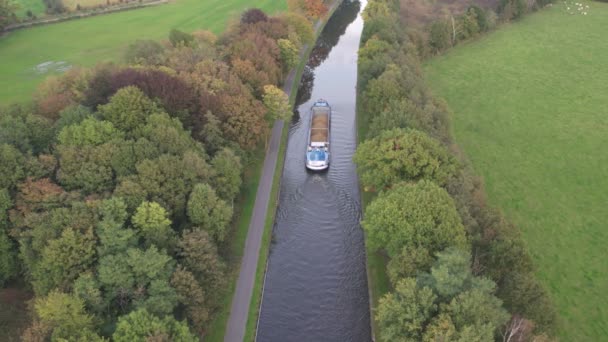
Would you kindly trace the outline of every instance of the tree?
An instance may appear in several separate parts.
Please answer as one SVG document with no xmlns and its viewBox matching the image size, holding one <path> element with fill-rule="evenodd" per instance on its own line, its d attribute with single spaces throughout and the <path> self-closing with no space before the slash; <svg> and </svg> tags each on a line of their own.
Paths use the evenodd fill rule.
<svg viewBox="0 0 608 342">
<path fill-rule="evenodd" d="M 154 244 L 160 247 L 166 247 L 170 245 L 172 232 L 171 227 L 171 220 L 168 219 L 168 214 L 166 210 L 156 202 L 150 202 L 144 201 L 137 209 L 132 218 L 133 225 L 138 229 L 146 242 L 147 247 Z"/>
<path fill-rule="evenodd" d="M 95 260 L 95 247 L 96 239 L 91 230 L 81 233 L 70 228 L 66 228 L 58 239 L 51 240 L 42 252 L 40 261 L 33 273 L 34 278 L 32 282 L 36 293 L 40 295 L 44 295 L 54 288 L 58 288 L 62 290 L 70 290 L 74 280 L 83 272 L 89 269 Z"/>
<path fill-rule="evenodd" d="M 475 340 L 482 341 L 493 340 L 495 333 L 509 320 L 510 316 L 502 306 L 502 302 L 490 293 L 481 289 L 472 289 L 472 290 L 461 293 L 452 300 L 447 308 L 447 311 L 452 319 L 454 325 L 461 335 L 480 336 L 476 339 L 468 339 L 470 342 Z"/>
<path fill-rule="evenodd" d="M 210 313 L 206 301 L 205 292 L 198 282 L 193 274 L 182 267 L 178 267 L 172 276 L 171 284 L 175 289 L 178 296 L 178 301 L 186 310 L 186 314 L 189 320 L 196 329 L 200 331 L 204 328 L 204 324 L 209 318 Z"/>
<path fill-rule="evenodd" d="M 155 147 L 159 154 L 165 153 L 175 155 L 183 155 L 186 151 L 191 150 L 204 153 L 203 145 L 193 139 L 189 132 L 184 129 L 181 122 L 176 118 L 171 118 L 167 113 L 157 113 L 149 116 L 145 125 L 141 126 L 134 131 L 134 136 L 139 139 L 143 138 L 150 142 Z"/>
<path fill-rule="evenodd" d="M 0 288 L 4 285 L 6 281 L 14 277 L 17 273 L 17 266 L 15 248 L 12 242 L 6 233 L 5 229 L 2 222 L 0 222 Z"/>
<path fill-rule="evenodd" d="M 57 150 L 60 167 L 57 173 L 57 178 L 64 187 L 69 190 L 81 190 L 85 193 L 101 192 L 112 189 L 114 185 L 114 176 L 111 164 L 113 149 L 113 144 L 104 144 L 97 146 L 83 146 L 79 147 L 64 145 L 58 145 Z"/>
<path fill-rule="evenodd" d="M 420 341 L 426 325 L 430 320 L 438 309 L 435 303 L 436 297 L 428 287 L 418 288 L 415 279 L 411 278 L 404 278 L 398 282 L 393 293 L 389 293 L 380 299 L 376 318 L 379 323 L 382 339 L 386 341 Z"/>
<path fill-rule="evenodd" d="M 178 243 L 180 262 L 183 266 L 193 274 L 202 287 L 206 290 L 208 298 L 214 298 L 218 291 L 225 282 L 224 275 L 225 266 L 219 257 L 216 247 L 210 238 L 208 232 L 201 230 L 185 231 Z"/>
<path fill-rule="evenodd" d="M 18 5 L 9 0 L 0 0 L 0 32 L 3 31 L 5 27 L 11 24 L 17 20 L 16 13 L 17 8 L 18 10 Z"/>
<path fill-rule="evenodd" d="M 133 43 L 129 45 L 125 53 L 125 59 L 128 64 L 137 64 L 157 66 L 162 64 L 164 61 L 164 49 L 161 44 L 154 40 L 142 40 L 138 39 Z"/>
<path fill-rule="evenodd" d="M 296 45 L 287 39 L 280 39 L 277 41 L 280 51 L 281 59 L 283 66 L 285 70 L 290 70 L 297 65 L 299 58 L 299 50 Z"/>
<path fill-rule="evenodd" d="M 459 294 L 473 289 L 482 291 L 486 293 L 493 293 L 495 289 L 495 284 L 491 280 L 473 275 L 470 266 L 471 258 L 469 253 L 455 248 L 449 248 L 436 254 L 437 259 L 430 272 L 431 273 L 424 273 L 419 276 L 419 282 L 433 289 L 437 296 L 444 302 L 450 301 Z"/>
<path fill-rule="evenodd" d="M 182 219 L 185 212 L 188 196 L 194 184 L 207 181 L 212 175 L 211 170 L 205 160 L 199 153 L 188 151 L 181 157 L 166 155 L 162 155 L 155 159 L 149 160 L 145 160 L 137 164 L 137 176 L 135 179 L 142 192 L 140 197 L 139 189 L 130 189 L 137 191 L 138 200 L 147 198 L 147 199 L 158 203 L 169 212 L 174 219 Z M 123 192 L 117 188 L 117 193 L 122 195 L 131 196 L 130 190 Z M 136 186 L 130 183 L 129 187 L 133 188 Z M 133 180 L 123 180 L 123 183 L 132 181 Z M 122 189 L 126 189 L 124 183 Z"/>
<path fill-rule="evenodd" d="M 251 8 L 244 12 L 241 17 L 241 24 L 255 24 L 255 23 L 268 21 L 268 16 L 261 10 L 257 8 Z"/>
<path fill-rule="evenodd" d="M 438 53 L 448 48 L 452 45 L 452 40 L 450 36 L 450 26 L 448 22 L 444 19 L 440 19 L 435 21 L 431 24 L 429 38 L 429 44 L 431 49 L 434 53 Z"/>
<path fill-rule="evenodd" d="M 367 207 L 362 224 L 367 234 L 367 241 L 371 249 L 383 248 L 391 257 L 397 255 L 405 247 L 419 246 L 427 249 L 430 255 L 450 246 L 465 248 L 466 244 L 465 232 L 453 202 L 446 191 L 430 181 L 421 181 L 414 184 L 401 184 L 388 191 L 382 193 Z"/>
<path fill-rule="evenodd" d="M 199 339 L 190 332 L 186 323 L 176 321 L 173 317 L 167 316 L 161 319 L 151 314 L 145 309 L 139 309 L 119 318 L 117 326 L 112 338 L 116 342 L 148 342 L 152 336 L 164 336 L 165 340 L 184 342 L 197 342 Z"/>
<path fill-rule="evenodd" d="M 194 42 L 194 38 L 192 35 L 176 29 L 172 29 L 170 32 L 169 36 L 169 40 L 174 47 L 183 46 L 191 46 Z"/>
<path fill-rule="evenodd" d="M 434 260 L 433 256 L 429 254 L 428 249 L 423 246 L 404 246 L 400 253 L 392 257 L 388 263 L 386 271 L 393 286 L 402 278 L 411 277 L 416 277 L 419 272 L 429 270 Z"/>
<path fill-rule="evenodd" d="M 46 118 L 36 115 L 31 114 L 28 107 L 14 106 L 5 111 L 0 111 L 0 144 L 4 143 L 12 145 L 17 148 L 23 153 L 32 152 L 36 154 L 47 151 L 54 134 L 51 121 Z"/>
<path fill-rule="evenodd" d="M 268 111 L 268 117 L 270 122 L 273 122 L 278 119 L 283 120 L 287 120 L 291 117 L 292 113 L 291 107 L 289 104 L 289 100 L 287 96 L 284 91 L 272 85 L 264 85 L 264 91 L 263 102 L 266 107 Z"/>
<path fill-rule="evenodd" d="M 225 148 L 215 154 L 211 162 L 212 169 L 216 172 L 212 178 L 212 183 L 215 184 L 216 192 L 219 197 L 227 202 L 231 203 L 235 197 L 239 192 L 242 182 L 241 176 L 242 170 L 241 160 L 231 149 Z"/>
<path fill-rule="evenodd" d="M 81 123 L 83 121 L 92 114 L 90 110 L 86 107 L 81 105 L 73 105 L 75 106 L 70 106 L 62 110 L 59 114 L 59 118 L 55 121 L 54 126 L 54 130 L 57 135 L 64 127 Z"/>
<path fill-rule="evenodd" d="M 227 227 L 231 220 L 233 212 L 232 208 L 223 200 L 218 197 L 213 189 L 207 184 L 196 184 L 193 189 L 190 195 L 187 208 L 188 216 L 193 224 L 198 225 L 207 231 L 218 241 L 223 241 L 225 236 Z"/>
<path fill-rule="evenodd" d="M 124 226 L 127 218 L 127 206 L 123 199 L 118 197 L 113 197 L 103 201 L 100 207 L 101 220 L 97 223 L 95 231 L 99 239 L 99 245 L 97 248 L 97 252 L 100 257 L 113 254 L 123 253 L 131 247 L 135 247 L 137 243 L 136 232 Z"/>
<path fill-rule="evenodd" d="M 129 86 L 119 90 L 110 98 L 110 102 L 105 105 L 99 106 L 98 111 L 99 115 L 105 120 L 110 121 L 115 127 L 128 133 L 140 125 L 144 124 L 147 117 L 152 114 L 159 111 L 155 103 L 145 96 L 141 90 L 133 86 Z"/>
<path fill-rule="evenodd" d="M 104 298 L 107 304 L 115 304 L 123 311 L 127 310 L 133 305 L 138 308 L 146 308 L 159 315 L 169 314 L 177 304 L 177 297 L 174 290 L 168 284 L 175 265 L 174 260 L 163 251 L 159 251 L 154 245 L 144 251 L 136 248 L 129 248 L 126 252 L 102 257 L 99 262 L 98 273 L 100 282 L 104 290 Z"/>
<path fill-rule="evenodd" d="M 95 335 L 92 333 L 94 326 L 94 317 L 87 313 L 85 309 L 83 300 L 75 296 L 57 291 L 52 291 L 45 297 L 37 298 L 34 305 L 35 311 L 40 320 L 48 325 L 52 330 L 52 340 L 56 341 L 62 339 L 73 341 L 86 336 Z"/>
<path fill-rule="evenodd" d="M 289 28 L 295 31 L 299 38 L 302 44 L 309 44 L 313 43 L 314 38 L 314 34 L 311 22 L 307 18 L 300 14 L 295 12 L 290 11 L 284 14 L 280 17 L 288 24 Z"/>
<path fill-rule="evenodd" d="M 103 304 L 102 295 L 100 289 L 100 284 L 91 272 L 87 272 L 82 274 L 78 277 L 74 283 L 73 288 L 73 294 L 84 302 L 86 309 L 97 313 L 101 313 L 103 309 Z"/>
<path fill-rule="evenodd" d="M 111 122 L 105 121 L 100 121 L 90 117 L 85 119 L 80 123 L 64 127 L 58 135 L 58 143 L 67 146 L 74 146 L 78 147 L 87 146 L 95 146 L 100 145 L 115 139 L 121 139 L 124 137 L 124 133 L 116 129 Z"/>
<path fill-rule="evenodd" d="M 7 144 L 0 144 L 0 188 L 5 188 L 11 190 L 21 179 L 25 178 L 25 170 L 24 168 L 25 158 L 22 153 L 12 146 Z"/>
<path fill-rule="evenodd" d="M 206 122 L 204 126 L 200 135 L 209 154 L 213 155 L 223 147 L 226 146 L 227 142 L 223 135 L 221 128 L 221 123 L 219 119 L 212 113 L 209 111 L 205 114 L 204 118 Z"/>
<path fill-rule="evenodd" d="M 353 159 L 357 165 L 361 181 L 364 187 L 372 187 L 378 190 L 388 188 L 401 181 L 416 181 L 422 179 L 434 181 L 441 185 L 446 184 L 449 177 L 456 172 L 456 162 L 439 143 L 422 132 L 414 130 L 393 129 L 385 132 L 376 138 L 367 140 L 360 144 Z"/>
</svg>

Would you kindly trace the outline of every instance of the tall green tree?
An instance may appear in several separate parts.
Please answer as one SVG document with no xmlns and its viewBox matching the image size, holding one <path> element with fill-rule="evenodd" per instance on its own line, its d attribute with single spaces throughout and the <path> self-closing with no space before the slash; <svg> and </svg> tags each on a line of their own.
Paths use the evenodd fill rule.
<svg viewBox="0 0 608 342">
<path fill-rule="evenodd" d="M 126 132 L 130 132 L 138 126 L 144 124 L 148 116 L 154 113 L 161 112 L 153 101 L 146 97 L 144 93 L 139 88 L 132 86 L 128 86 L 117 91 L 110 99 L 110 103 L 98 107 L 98 113 L 103 119 L 109 121 L 117 128 Z"/>
<path fill-rule="evenodd" d="M 196 184 L 193 189 L 188 202 L 188 216 L 191 222 L 207 231 L 218 241 L 222 241 L 225 237 L 227 228 L 231 220 L 233 212 L 232 208 L 223 200 L 218 197 L 213 189 L 207 184 Z"/>
<path fill-rule="evenodd" d="M 364 141 L 357 149 L 354 158 L 362 184 L 366 187 L 370 187 L 380 190 L 390 187 L 401 181 L 416 181 L 422 179 L 427 179 L 435 182 L 443 186 L 456 170 L 456 162 L 439 142 L 431 138 L 423 132 L 409 129 L 393 129 L 381 133 L 378 137 Z"/>
<path fill-rule="evenodd" d="M 42 252 L 40 262 L 34 270 L 33 275 L 33 283 L 35 292 L 40 295 L 44 295 L 54 288 L 58 288 L 62 290 L 70 290 L 74 280 L 83 272 L 89 269 L 95 260 L 95 249 L 96 239 L 91 230 L 83 232 L 78 232 L 71 228 L 66 228 L 58 239 L 51 240 Z"/>
<path fill-rule="evenodd" d="M 405 183 L 396 186 L 392 189 L 382 193 L 367 207 L 362 225 L 367 234 L 367 242 L 372 249 L 384 249 L 392 257 L 401 252 L 404 247 L 414 247 L 419 246 L 427 249 L 430 255 L 434 255 L 438 251 L 450 246 L 456 246 L 460 248 L 466 248 L 467 243 L 464 228 L 451 198 L 446 191 L 430 181 L 424 180 L 414 184 Z"/>
<path fill-rule="evenodd" d="M 79 123 L 64 127 L 58 135 L 58 142 L 63 145 L 70 146 L 97 146 L 115 139 L 120 139 L 124 137 L 124 133 L 116 129 L 112 123 L 108 121 L 100 121 L 90 117 Z"/>
<path fill-rule="evenodd" d="M 235 154 L 231 149 L 225 148 L 216 153 L 211 162 L 212 167 L 215 172 L 211 182 L 215 187 L 217 195 L 224 200 L 231 203 L 240 190 L 242 182 L 241 176 L 242 172 L 242 166 L 240 157 Z"/>
<path fill-rule="evenodd" d="M 94 317 L 86 312 L 83 300 L 75 296 L 57 291 L 51 291 L 48 296 L 37 298 L 34 305 L 35 311 L 39 319 L 50 327 L 52 331 L 52 336 L 51 340 L 56 341 L 64 340 L 69 341 L 79 341 L 86 337 L 91 338 L 90 341 L 97 341 L 102 340 L 94 332 Z"/>
<path fill-rule="evenodd" d="M 26 170 L 24 169 L 25 157 L 20 151 L 11 145 L 7 144 L 0 144 L 0 188 L 13 189 L 17 182 L 26 177 Z"/>
<path fill-rule="evenodd" d="M 137 209 L 132 218 L 133 225 L 138 230 L 148 246 L 153 244 L 159 247 L 167 247 L 170 245 L 172 237 L 171 222 L 168 218 L 168 214 L 166 210 L 156 202 L 150 202 L 144 201 Z"/>
<path fill-rule="evenodd" d="M 180 262 L 188 271 L 192 273 L 197 280 L 207 293 L 207 298 L 213 298 L 225 282 L 225 265 L 218 255 L 217 248 L 207 232 L 202 230 L 196 230 L 194 231 L 185 231 L 178 243 L 178 254 Z"/>
<path fill-rule="evenodd" d="M 424 331 L 425 327 L 437 311 L 436 298 L 432 290 L 427 287 L 421 288 L 417 287 L 415 279 L 409 278 L 404 278 L 398 282 L 393 293 L 389 293 L 380 299 L 376 318 L 379 322 L 382 339 L 386 341 L 420 341 Z"/>
<path fill-rule="evenodd" d="M 137 342 L 158 341 L 197 342 L 199 339 L 190 332 L 186 323 L 177 321 L 172 317 L 168 316 L 161 319 L 144 309 L 139 309 L 119 318 L 117 326 L 112 338 L 116 342 Z"/>
</svg>

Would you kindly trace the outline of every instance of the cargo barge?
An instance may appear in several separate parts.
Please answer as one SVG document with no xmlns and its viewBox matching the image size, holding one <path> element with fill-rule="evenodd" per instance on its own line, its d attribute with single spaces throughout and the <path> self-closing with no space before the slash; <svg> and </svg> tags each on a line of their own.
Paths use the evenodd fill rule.
<svg viewBox="0 0 608 342">
<path fill-rule="evenodd" d="M 314 103 L 311 109 L 310 131 L 308 137 L 308 143 L 306 155 L 306 166 L 308 169 L 317 171 L 326 169 L 329 167 L 330 159 L 330 139 L 331 117 L 331 107 L 327 101 L 320 99 Z"/>
</svg>

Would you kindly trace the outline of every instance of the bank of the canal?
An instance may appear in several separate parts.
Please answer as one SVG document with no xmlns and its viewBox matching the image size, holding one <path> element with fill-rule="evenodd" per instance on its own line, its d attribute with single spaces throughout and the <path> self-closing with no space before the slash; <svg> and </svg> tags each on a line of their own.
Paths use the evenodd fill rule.
<svg viewBox="0 0 608 342">
<path fill-rule="evenodd" d="M 357 67 L 357 54 L 363 23 L 360 13 L 366 2 L 345 1 L 328 22 L 311 55 L 298 92 L 299 104 L 298 113 L 290 124 L 285 164 L 282 175 L 278 208 L 276 216 L 260 314 L 257 341 L 370 341 L 370 319 L 363 233 L 359 224 L 361 213 L 357 175 L 351 159 L 356 147 L 356 126 L 355 122 Z M 332 163 L 329 172 L 318 174 L 305 171 L 304 161 L 311 103 L 318 98 L 326 98 L 333 107 L 332 128 Z"/>
</svg>

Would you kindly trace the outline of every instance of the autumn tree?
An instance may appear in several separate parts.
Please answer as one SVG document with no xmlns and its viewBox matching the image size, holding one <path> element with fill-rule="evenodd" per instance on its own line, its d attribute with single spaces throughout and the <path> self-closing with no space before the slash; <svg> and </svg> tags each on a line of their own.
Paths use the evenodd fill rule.
<svg viewBox="0 0 608 342">
<path fill-rule="evenodd" d="M 278 47 L 279 45 L 281 59 L 283 66 L 284 70 L 290 70 L 297 65 L 299 58 L 299 50 L 297 46 L 288 39 L 280 39 L 277 41 Z"/>
<path fill-rule="evenodd" d="M 174 273 L 171 280 L 171 284 L 175 289 L 178 296 L 178 301 L 185 309 L 188 319 L 196 329 L 200 331 L 204 328 L 204 324 L 208 321 L 210 314 L 210 309 L 207 304 L 206 295 L 204 290 L 200 285 L 193 274 L 182 267 L 178 267 Z"/>
<path fill-rule="evenodd" d="M 372 249 L 383 249 L 392 257 L 401 252 L 402 248 L 420 246 L 427 249 L 431 255 L 449 246 L 454 246 L 465 248 L 466 244 L 465 232 L 453 202 L 446 191 L 430 181 L 421 181 L 414 184 L 401 184 L 388 191 L 382 193 L 367 207 L 362 225 L 367 235 L 367 242 Z"/>
<path fill-rule="evenodd" d="M 287 120 L 291 117 L 292 113 L 291 107 L 289 103 L 289 99 L 285 92 L 275 86 L 271 85 L 264 86 L 264 91 L 263 102 L 266 107 L 268 112 L 267 116 L 270 122 L 274 122 L 274 120 Z"/>
<path fill-rule="evenodd" d="M 253 8 L 244 12 L 241 16 L 241 23 L 246 24 L 254 24 L 259 22 L 263 22 L 268 20 L 268 16 L 261 10 L 257 8 Z"/>
<path fill-rule="evenodd" d="M 225 266 L 224 262 L 220 259 L 215 245 L 207 232 L 203 230 L 195 230 L 193 231 L 184 231 L 181 238 L 178 242 L 178 250 L 179 261 L 188 271 L 192 273 L 207 294 L 207 298 L 213 299 L 225 282 L 224 274 Z"/>
</svg>

